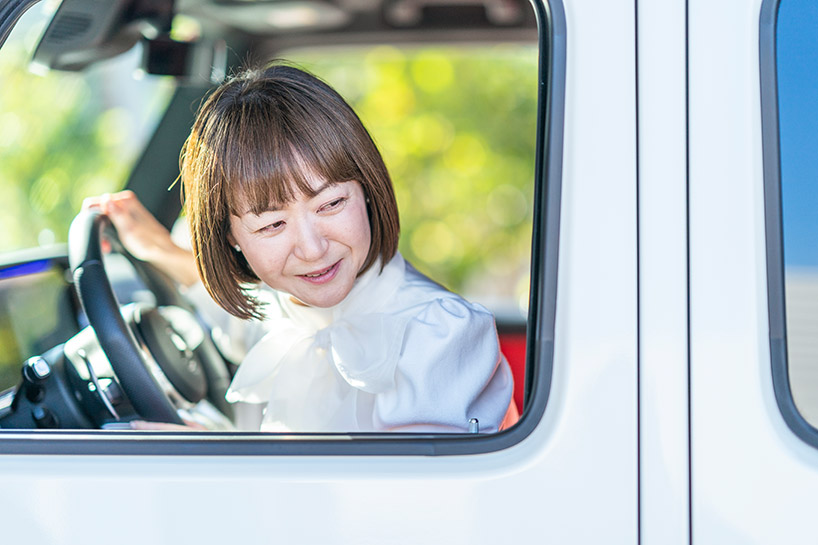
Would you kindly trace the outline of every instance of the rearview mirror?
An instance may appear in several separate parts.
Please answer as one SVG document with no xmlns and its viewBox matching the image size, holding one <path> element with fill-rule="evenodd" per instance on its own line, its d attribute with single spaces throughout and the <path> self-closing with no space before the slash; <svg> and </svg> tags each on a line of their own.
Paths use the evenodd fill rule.
<svg viewBox="0 0 818 545">
<path fill-rule="evenodd" d="M 152 37 L 169 32 L 174 10 L 174 0 L 63 0 L 43 35 L 33 55 L 32 70 L 36 72 L 54 69 L 59 70 L 78 71 L 95 62 L 115 56 L 130 49 L 144 37 Z"/>
</svg>

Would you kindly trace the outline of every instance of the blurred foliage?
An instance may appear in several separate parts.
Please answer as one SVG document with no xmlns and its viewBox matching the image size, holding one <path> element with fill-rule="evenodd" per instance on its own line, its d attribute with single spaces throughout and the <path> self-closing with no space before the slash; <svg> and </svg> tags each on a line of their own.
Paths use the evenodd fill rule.
<svg viewBox="0 0 818 545">
<path fill-rule="evenodd" d="M 371 133 L 385 159 L 395 186 L 402 219 L 401 252 L 421 270 L 451 289 L 484 298 L 512 298 L 527 303 L 535 153 L 538 52 L 535 45 L 504 45 L 500 46 L 397 48 L 383 46 L 367 49 L 295 51 L 286 57 L 325 79 L 349 101 Z"/>
<path fill-rule="evenodd" d="M 138 51 L 83 73 L 51 72 L 41 77 L 28 72 L 28 60 L 45 23 L 47 12 L 33 7 L 20 21 L 0 52 L 0 215 L 0 253 L 66 241 L 70 222 L 79 210 L 84 197 L 117 190 L 125 183 L 130 168 L 170 95 L 172 81 L 135 82 L 131 76 Z M 37 290 L 26 290 L 20 293 L 0 294 L 0 390 L 19 381 L 21 359 L 28 357 L 33 347 L 40 349 L 30 335 L 49 335 L 57 319 L 53 300 Z M 48 312 L 18 312 L 6 303 L 15 297 L 15 308 L 42 309 Z M 25 316 L 34 321 L 24 323 Z M 142 94 L 146 86 L 151 92 Z"/>
<path fill-rule="evenodd" d="M 27 66 L 35 43 L 45 22 L 44 13 L 31 13 L 24 16 L 0 52 L 0 207 L 0 252 L 65 241 L 70 221 L 79 209 L 84 197 L 121 188 L 144 140 L 146 127 L 155 119 L 169 96 L 168 91 L 156 92 L 146 101 L 137 101 L 137 108 L 127 107 L 123 89 L 136 86 L 130 76 L 134 68 L 121 59 L 107 63 L 81 74 L 49 71 L 44 77 L 31 74 Z"/>
</svg>

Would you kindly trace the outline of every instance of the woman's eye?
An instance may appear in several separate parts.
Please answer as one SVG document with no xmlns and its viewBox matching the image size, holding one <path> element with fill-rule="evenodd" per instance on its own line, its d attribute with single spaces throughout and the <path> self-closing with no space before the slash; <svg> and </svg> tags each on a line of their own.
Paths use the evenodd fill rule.
<svg viewBox="0 0 818 545">
<path fill-rule="evenodd" d="M 278 230 L 285 225 L 283 221 L 278 221 L 273 223 L 272 223 L 265 226 L 260 229 L 259 228 L 259 232 L 265 233 L 266 232 L 273 232 Z"/>
<path fill-rule="evenodd" d="M 347 200 L 344 196 L 343 198 L 339 198 L 332 201 L 328 203 L 322 207 L 322 210 L 326 211 L 331 210 L 338 208 Z"/>
</svg>

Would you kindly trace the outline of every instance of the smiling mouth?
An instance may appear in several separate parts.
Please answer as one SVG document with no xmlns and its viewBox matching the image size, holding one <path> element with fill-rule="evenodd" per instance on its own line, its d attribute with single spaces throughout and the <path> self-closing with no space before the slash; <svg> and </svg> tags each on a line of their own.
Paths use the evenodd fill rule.
<svg viewBox="0 0 818 545">
<path fill-rule="evenodd" d="M 307 274 L 299 275 L 302 278 L 312 283 L 324 283 L 330 281 L 337 273 L 341 261 L 339 261 L 327 268 Z"/>
</svg>

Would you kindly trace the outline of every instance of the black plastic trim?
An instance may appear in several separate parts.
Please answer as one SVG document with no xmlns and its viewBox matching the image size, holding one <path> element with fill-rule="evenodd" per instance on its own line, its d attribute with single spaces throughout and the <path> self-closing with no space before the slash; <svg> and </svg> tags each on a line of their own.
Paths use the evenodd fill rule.
<svg viewBox="0 0 818 545">
<path fill-rule="evenodd" d="M 813 447 L 818 447 L 818 430 L 805 419 L 796 406 L 792 394 L 788 370 L 785 299 L 783 226 L 782 219 L 780 135 L 776 49 L 776 35 L 780 0 L 764 0 L 761 8 L 759 38 L 763 162 L 768 301 L 771 369 L 775 398 L 783 418 L 795 435 Z"/>
<path fill-rule="evenodd" d="M 413 455 L 430 456 L 482 454 L 509 448 L 526 439 L 540 423 L 548 401 L 552 375 L 556 310 L 566 68 L 566 26 L 562 0 L 531 0 L 538 21 L 540 50 L 537 149 L 530 304 L 527 346 L 526 410 L 517 425 L 496 434 L 411 434 L 407 433 L 305 434 L 272 436 L 264 433 L 136 432 L 31 431 L 21 432 L 0 430 L 0 453 L 16 455 L 241 455 L 317 455 L 321 456 L 378 455 Z"/>
</svg>

